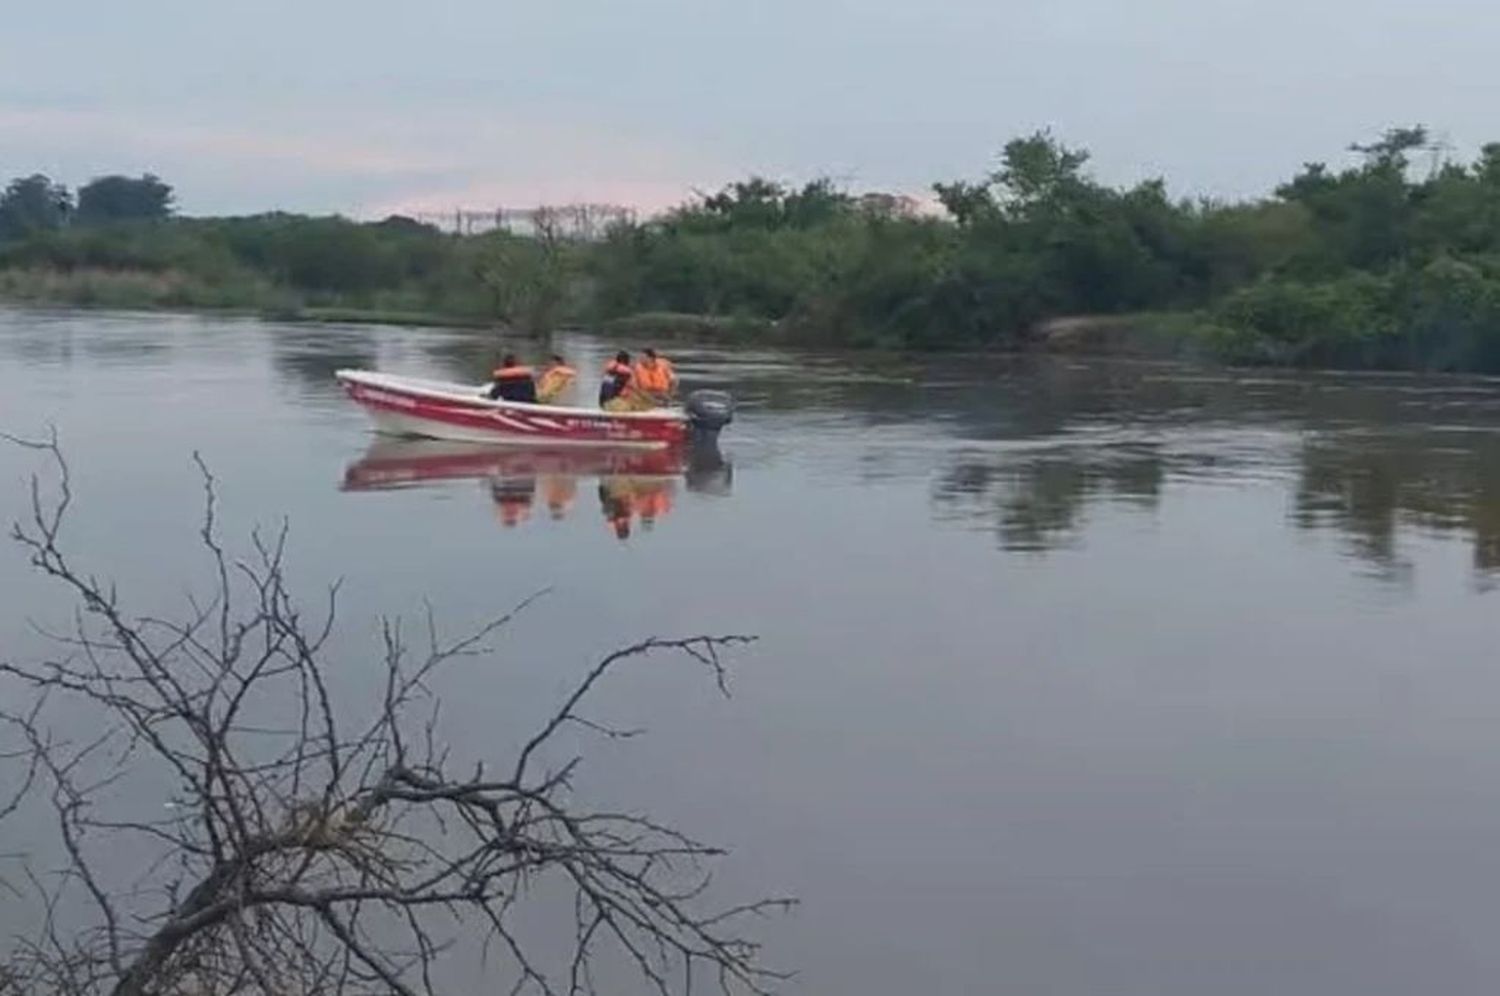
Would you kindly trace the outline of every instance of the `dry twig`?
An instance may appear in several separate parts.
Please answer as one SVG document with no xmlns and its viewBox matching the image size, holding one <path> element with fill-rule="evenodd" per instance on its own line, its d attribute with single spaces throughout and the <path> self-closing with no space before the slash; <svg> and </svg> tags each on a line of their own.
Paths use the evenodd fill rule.
<svg viewBox="0 0 1500 996">
<path fill-rule="evenodd" d="M 16 734 L 17 749 L 0 754 L 0 764 L 17 766 L 19 791 L 0 797 L 0 818 L 13 812 L 29 794 L 51 805 L 67 865 L 59 876 L 27 875 L 43 909 L 38 931 L 0 954 L 0 993 L 137 996 L 151 994 L 434 993 L 433 970 L 453 931 L 481 927 L 486 945 L 502 951 L 517 992 L 593 993 L 595 957 L 612 948 L 659 994 L 678 991 L 705 973 L 725 991 L 765 992 L 781 977 L 760 965 L 756 945 L 736 932 L 741 919 L 787 904 L 780 899 L 705 911 L 703 862 L 720 852 L 643 816 L 576 809 L 568 790 L 578 759 L 547 767 L 542 760 L 569 725 L 623 736 L 580 715 L 579 705 L 604 676 L 637 657 L 672 651 L 702 664 L 723 687 L 722 651 L 748 640 L 734 636 L 644 640 L 599 661 L 510 763 L 454 773 L 438 735 L 430 682 L 446 662 L 478 652 L 509 614 L 454 642 L 442 642 L 429 615 L 426 647 L 413 655 L 396 624 L 384 625 L 380 704 L 363 723 L 345 723 L 324 659 L 338 599 L 335 587 L 317 617 L 306 617 L 287 589 L 284 531 L 254 537 L 251 557 L 234 560 L 219 541 L 215 479 L 201 466 L 206 496 L 200 540 L 213 569 L 213 591 L 177 620 L 134 614 L 114 587 L 74 564 L 61 541 L 73 495 L 68 467 L 55 438 L 24 444 L 48 456 L 57 472 L 52 496 L 33 478 L 29 519 L 12 531 L 37 570 L 69 590 L 79 607 L 56 660 L 0 663 L 0 678 L 30 693 L 0 697 L 0 726 Z M 516 903 L 540 883 L 558 883 L 572 898 L 572 954 L 559 965 L 545 965 L 516 929 Z M 162 819 L 112 818 L 102 810 L 108 788 L 144 764 L 170 775 L 173 795 Z M 161 857 L 124 893 L 106 884 L 106 855 L 126 837 L 145 842 Z M 57 732 L 55 709 L 96 719 L 83 739 Z M 82 898 L 90 911 L 76 929 L 65 929 L 61 909 Z"/>
</svg>

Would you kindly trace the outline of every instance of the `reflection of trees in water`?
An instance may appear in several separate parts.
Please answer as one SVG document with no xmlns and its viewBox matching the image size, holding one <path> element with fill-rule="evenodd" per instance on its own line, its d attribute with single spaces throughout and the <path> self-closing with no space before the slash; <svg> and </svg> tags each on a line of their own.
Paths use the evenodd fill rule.
<svg viewBox="0 0 1500 996">
<path fill-rule="evenodd" d="M 1436 534 L 1467 533 L 1472 542 L 1474 567 L 1481 572 L 1500 572 L 1500 439 L 1468 433 L 1446 440 L 1433 434 L 1357 437 L 1342 433 L 1317 439 L 1302 448 L 1293 491 L 1293 522 L 1307 530 L 1334 530 L 1348 540 L 1355 555 L 1389 578 L 1405 577 L 1411 568 L 1400 552 L 1400 535 L 1416 530 Z M 1237 471 L 1221 453 L 1179 453 L 1150 442 L 1101 446 L 1050 447 L 1028 453 L 966 454 L 939 477 L 932 496 L 939 515 L 981 521 L 994 528 L 1005 550 L 1047 551 L 1073 542 L 1085 527 L 1090 506 L 1106 503 L 1155 509 L 1170 475 L 1197 475 L 1207 468 L 1216 476 Z"/>
<path fill-rule="evenodd" d="M 1474 567 L 1484 573 L 1500 569 L 1500 443 L 1490 437 L 1449 439 L 1427 435 L 1362 439 L 1341 436 L 1314 440 L 1303 448 L 1292 519 L 1304 529 L 1336 529 L 1350 540 L 1356 552 L 1382 569 L 1400 566 L 1398 540 L 1401 529 L 1417 529 L 1438 533 L 1467 532 L 1472 539 Z"/>
<path fill-rule="evenodd" d="M 1011 454 L 990 458 L 970 455 L 940 477 L 933 496 L 941 514 L 993 522 L 1002 547 L 1009 550 L 1046 551 L 1067 544 L 1077 536 L 1089 504 L 1100 501 L 1117 502 L 1152 511 L 1159 502 L 1168 467 L 1160 450 L 1150 443 L 1101 447 L 1058 448 L 1019 457 Z"/>
<path fill-rule="evenodd" d="M 378 344 L 372 330 L 326 326 L 277 330 L 271 337 L 271 365 L 279 381 L 299 389 L 312 388 L 322 391 L 331 390 L 335 371 L 347 368 L 377 369 Z"/>
<path fill-rule="evenodd" d="M 1422 425 L 1453 424 L 1483 429 L 1500 424 L 1500 406 L 1490 385 L 1396 377 L 1201 370 L 1160 365 L 1032 357 L 897 357 L 683 346 L 668 348 L 688 360 L 699 380 L 732 390 L 750 419 L 796 434 L 878 427 L 887 445 L 872 446 L 860 460 L 859 473 L 869 477 L 929 472 L 933 433 L 955 445 L 1041 445 L 1044 449 L 961 453 L 933 487 L 938 514 L 987 523 L 1008 549 L 1047 550 L 1072 541 L 1084 526 L 1090 505 L 1102 502 L 1154 509 L 1170 475 L 1224 479 L 1257 462 L 1271 465 L 1279 480 L 1298 435 L 1312 432 L 1314 441 L 1295 454 L 1294 522 L 1305 529 L 1335 529 L 1349 538 L 1357 555 L 1386 573 L 1402 569 L 1398 538 L 1402 528 L 1471 535 L 1477 569 L 1500 572 L 1500 435 L 1491 443 L 1485 433 L 1423 430 Z M 549 344 L 478 331 L 426 332 L 412 347 L 451 379 L 476 383 L 485 379 L 501 348 L 513 342 L 526 356 L 538 356 Z M 311 353 L 287 344 L 276 365 L 289 375 L 324 384 L 338 366 L 372 364 L 375 343 L 344 337 Z M 590 372 L 617 342 L 563 333 L 552 344 Z M 728 490 L 728 469 L 688 467 L 688 490 Z M 1086 437 L 1098 429 L 1125 443 L 1048 445 L 1058 437 Z M 1263 433 L 1247 440 L 1204 438 L 1204 433 Z M 902 426 L 913 426 L 911 449 L 900 446 Z M 785 412 L 801 418 L 772 420 Z"/>
<path fill-rule="evenodd" d="M 498 363 L 507 341 L 495 333 L 472 330 L 449 333 L 432 333 L 424 337 L 420 344 L 422 351 L 436 366 L 444 378 L 460 383 L 481 383 L 487 380 Z M 530 346 L 530 341 L 518 344 Z M 528 352 L 517 347 L 517 352 Z"/>
<path fill-rule="evenodd" d="M 594 389 L 607 356 L 612 356 L 616 346 L 589 335 L 563 332 L 533 336 L 497 329 L 454 329 L 441 331 L 428 330 L 416 344 L 426 360 L 434 367 L 439 377 L 456 382 L 477 384 L 487 381 L 505 353 L 514 351 L 524 364 L 541 365 L 553 352 L 562 355 L 581 373 L 580 383 L 588 386 L 577 394 L 574 403 L 592 404 Z"/>
<path fill-rule="evenodd" d="M 164 360 L 171 350 L 170 337 L 160 329 L 117 329 L 118 320 L 104 318 L 91 322 L 81 319 L 70 322 L 40 322 L 34 327 L 22 325 L 17 333 L 5 335 L 0 341 L 0 356 L 8 356 L 27 366 L 54 366 L 70 367 L 82 359 L 102 366 L 115 365 L 124 367 L 145 366 L 151 361 Z"/>
</svg>

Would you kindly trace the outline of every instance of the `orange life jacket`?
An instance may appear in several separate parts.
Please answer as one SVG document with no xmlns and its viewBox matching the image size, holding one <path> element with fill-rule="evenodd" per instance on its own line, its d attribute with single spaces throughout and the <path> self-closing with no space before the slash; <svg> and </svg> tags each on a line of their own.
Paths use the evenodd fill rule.
<svg viewBox="0 0 1500 996">
<path fill-rule="evenodd" d="M 667 394 L 671 392 L 675 379 L 675 374 L 669 361 L 659 357 L 654 362 L 642 361 L 637 364 L 633 372 L 634 384 L 638 389 L 653 394 Z"/>
</svg>

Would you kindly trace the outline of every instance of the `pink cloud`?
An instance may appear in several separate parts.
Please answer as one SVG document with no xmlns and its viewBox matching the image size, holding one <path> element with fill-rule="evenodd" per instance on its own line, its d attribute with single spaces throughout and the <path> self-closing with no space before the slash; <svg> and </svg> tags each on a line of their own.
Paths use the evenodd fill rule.
<svg viewBox="0 0 1500 996">
<path fill-rule="evenodd" d="M 362 216 L 377 218 L 395 214 L 424 214 L 450 212 L 456 209 L 481 210 L 586 203 L 608 204 L 630 207 L 644 214 L 655 213 L 680 204 L 691 196 L 693 188 L 689 183 L 672 179 L 624 178 L 575 179 L 553 178 L 545 180 L 478 180 L 449 186 L 403 193 L 362 206 L 358 212 Z"/>
</svg>

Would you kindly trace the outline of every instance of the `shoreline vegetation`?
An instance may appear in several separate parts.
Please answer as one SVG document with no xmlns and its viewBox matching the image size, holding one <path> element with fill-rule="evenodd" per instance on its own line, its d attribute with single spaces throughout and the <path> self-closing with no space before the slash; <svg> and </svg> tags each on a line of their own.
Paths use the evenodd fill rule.
<svg viewBox="0 0 1500 996">
<path fill-rule="evenodd" d="M 1088 155 L 1041 132 L 1006 144 L 996 169 L 976 180 L 933 184 L 937 209 L 889 194 L 850 195 L 828 179 L 792 186 L 752 177 L 648 220 L 618 219 L 580 231 L 575 208 L 538 209 L 524 230 L 457 235 L 400 215 L 376 222 L 275 213 L 248 217 L 175 217 L 172 188 L 155 176 L 99 178 L 73 193 L 40 175 L 16 179 L 0 195 L 0 301 L 26 304 L 243 313 L 285 320 L 500 328 L 531 335 L 579 325 L 619 336 L 898 350 L 1026 350 L 1123 354 L 1276 366 L 1500 373 L 1500 143 L 1487 145 L 1473 163 L 1443 162 L 1418 127 L 1390 129 L 1369 145 L 1351 145 L 1352 164 L 1337 169 L 1313 162 L 1263 198 L 1237 202 L 1171 199 L 1163 180 L 1111 188 L 1088 174 Z"/>
</svg>

